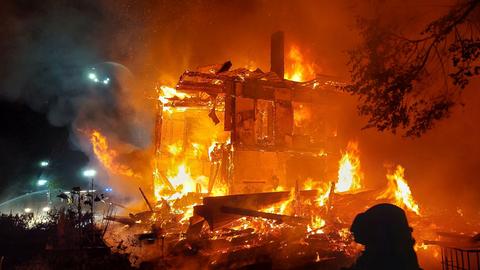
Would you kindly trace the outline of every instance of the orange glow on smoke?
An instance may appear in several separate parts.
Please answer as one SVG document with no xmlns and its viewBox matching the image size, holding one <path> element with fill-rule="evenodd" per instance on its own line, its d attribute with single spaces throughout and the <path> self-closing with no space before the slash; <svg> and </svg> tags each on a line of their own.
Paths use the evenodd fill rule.
<svg viewBox="0 0 480 270">
<path fill-rule="evenodd" d="M 405 169 L 401 166 L 397 165 L 395 172 L 392 174 L 388 173 L 386 176 L 388 180 L 388 185 L 387 190 L 383 194 L 378 197 L 378 199 L 385 199 L 383 198 L 391 199 L 395 199 L 395 204 L 403 208 L 405 208 L 419 215 L 420 215 L 420 212 L 418 204 L 415 201 L 411 192 L 410 188 L 407 183 L 404 177 L 404 173 Z"/>
<path fill-rule="evenodd" d="M 118 155 L 116 151 L 110 148 L 106 137 L 102 135 L 99 131 L 93 130 L 90 136 L 90 141 L 92 145 L 94 153 L 97 158 L 107 170 L 111 173 L 118 175 L 129 176 L 129 177 L 136 176 L 132 169 L 125 165 L 116 163 L 115 160 Z"/>
<path fill-rule="evenodd" d="M 339 162 L 338 176 L 338 180 L 335 187 L 335 192 L 344 192 L 357 190 L 362 188 L 363 173 L 361 172 L 359 154 L 358 147 L 358 143 L 352 141 L 348 143 L 346 152 L 342 156 Z"/>
<path fill-rule="evenodd" d="M 292 81 L 302 82 L 314 79 L 316 75 L 315 70 L 313 64 L 308 64 L 304 58 L 304 56 L 296 45 L 291 46 L 286 58 L 285 74 L 285 78 Z"/>
</svg>

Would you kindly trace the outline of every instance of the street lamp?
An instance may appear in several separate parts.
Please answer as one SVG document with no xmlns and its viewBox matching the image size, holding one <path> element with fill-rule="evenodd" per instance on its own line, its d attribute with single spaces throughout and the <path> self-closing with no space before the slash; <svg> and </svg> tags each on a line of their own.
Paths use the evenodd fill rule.
<svg viewBox="0 0 480 270">
<path fill-rule="evenodd" d="M 95 196 L 94 185 L 94 177 L 96 174 L 97 173 L 96 170 L 89 168 L 91 169 L 85 169 L 83 172 L 83 176 L 86 177 L 91 178 L 91 191 L 88 191 L 93 193 L 91 197 L 90 205 L 91 207 L 91 224 L 94 225 L 94 200 Z"/>
<path fill-rule="evenodd" d="M 83 172 L 83 176 L 86 177 L 94 177 L 96 174 L 96 170 L 92 169 L 85 169 Z"/>
<path fill-rule="evenodd" d="M 46 186 L 44 185 L 48 184 L 48 180 L 44 179 L 39 179 L 37 182 L 37 186 Z"/>
<path fill-rule="evenodd" d="M 47 160 L 42 160 L 44 161 L 40 161 L 40 167 L 44 167 L 42 168 L 47 167 L 49 166 L 49 161 Z"/>
</svg>

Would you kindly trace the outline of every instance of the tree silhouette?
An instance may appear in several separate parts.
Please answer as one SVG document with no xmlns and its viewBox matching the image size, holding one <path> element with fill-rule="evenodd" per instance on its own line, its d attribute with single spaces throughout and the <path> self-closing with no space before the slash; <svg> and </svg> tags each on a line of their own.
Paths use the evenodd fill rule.
<svg viewBox="0 0 480 270">
<path fill-rule="evenodd" d="M 351 83 L 343 88 L 347 91 L 358 96 L 360 102 L 358 106 L 359 114 L 368 118 L 365 128 L 374 127 L 381 131 L 390 131 L 395 133 L 400 129 L 405 137 L 414 137 L 422 135 L 438 121 L 449 116 L 453 106 L 458 103 L 462 91 L 469 83 L 471 78 L 480 74 L 479 58 L 480 52 L 480 17 L 477 9 L 480 0 L 463 0 L 451 7 L 448 13 L 426 25 L 415 38 L 407 38 L 395 27 L 383 25 L 378 17 L 371 19 L 358 19 L 358 25 L 362 39 L 360 45 L 349 51 L 349 63 L 351 70 Z"/>
</svg>

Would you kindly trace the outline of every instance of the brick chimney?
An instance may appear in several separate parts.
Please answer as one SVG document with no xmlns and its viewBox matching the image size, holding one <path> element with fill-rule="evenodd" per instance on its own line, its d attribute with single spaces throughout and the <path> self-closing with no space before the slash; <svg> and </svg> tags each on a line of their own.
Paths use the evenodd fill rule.
<svg viewBox="0 0 480 270">
<path fill-rule="evenodd" d="M 283 31 L 280 31 L 273 33 L 271 37 L 271 67 L 270 71 L 274 72 L 282 79 L 284 79 L 284 35 Z"/>
</svg>

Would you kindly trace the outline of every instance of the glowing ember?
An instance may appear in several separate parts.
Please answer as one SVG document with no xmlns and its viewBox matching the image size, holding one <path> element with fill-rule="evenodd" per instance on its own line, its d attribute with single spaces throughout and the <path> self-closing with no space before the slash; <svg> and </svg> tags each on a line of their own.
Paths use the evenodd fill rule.
<svg viewBox="0 0 480 270">
<path fill-rule="evenodd" d="M 394 173 L 386 176 L 389 182 L 387 190 L 381 195 L 377 199 L 395 199 L 395 204 L 401 207 L 406 208 L 411 211 L 419 215 L 420 215 L 419 207 L 413 198 L 411 191 L 404 177 L 404 168 L 398 164 Z"/>
<path fill-rule="evenodd" d="M 325 220 L 320 217 L 316 216 L 315 216 L 310 220 L 312 220 L 310 225 L 307 226 L 307 232 L 314 234 L 321 234 L 325 232 L 320 228 L 323 228 L 326 224 Z"/>
<path fill-rule="evenodd" d="M 302 82 L 314 79 L 316 74 L 313 65 L 306 63 L 304 57 L 297 46 L 291 46 L 291 47 L 287 56 L 287 61 L 285 73 L 285 78 L 293 81 Z"/>
<path fill-rule="evenodd" d="M 116 159 L 118 155 L 116 151 L 110 148 L 106 137 L 102 135 L 99 131 L 93 130 L 90 136 L 90 141 L 92 145 L 94 153 L 97 158 L 108 171 L 113 174 L 127 176 L 132 177 L 136 176 L 132 169 L 125 165 L 121 164 L 115 163 L 115 159 Z"/>
<path fill-rule="evenodd" d="M 357 190 L 362 187 L 363 174 L 360 168 L 360 163 L 358 147 L 358 142 L 349 142 L 347 146 L 347 150 L 342 156 L 339 162 L 338 179 L 335 188 L 335 192 L 344 192 Z"/>
<path fill-rule="evenodd" d="M 267 208 L 261 210 L 261 211 L 269 213 L 283 214 L 288 215 L 294 215 L 293 202 L 294 204 L 296 192 L 293 188 L 292 190 L 290 190 L 288 199 L 281 202 L 275 204 Z"/>
</svg>

